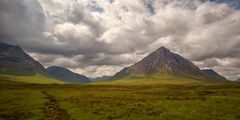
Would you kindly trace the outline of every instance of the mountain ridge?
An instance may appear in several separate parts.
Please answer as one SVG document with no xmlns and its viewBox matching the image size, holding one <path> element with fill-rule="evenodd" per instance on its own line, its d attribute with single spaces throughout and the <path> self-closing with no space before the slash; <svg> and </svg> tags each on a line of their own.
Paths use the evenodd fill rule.
<svg viewBox="0 0 240 120">
<path fill-rule="evenodd" d="M 177 54 L 172 52 L 168 49 L 164 47 L 160 47 L 160 48 L 153 52 L 136 63 L 130 66 L 125 68 L 118 72 L 112 77 L 106 76 L 94 79 L 100 81 L 104 80 L 119 79 L 126 77 L 143 77 L 148 78 L 157 77 L 162 77 L 166 78 L 170 77 L 174 78 L 181 77 L 192 78 L 197 79 L 202 78 L 206 79 L 227 80 L 225 78 L 214 71 L 210 69 L 206 70 L 201 70 L 195 65 L 190 61 L 183 57 Z M 53 77 L 65 82 L 70 83 L 88 83 L 92 81 L 84 75 L 80 75 L 69 70 L 63 67 L 56 66 L 52 66 L 46 69 L 37 61 L 30 56 L 20 47 L 16 45 L 11 45 L 3 43 L 0 43 L 0 74 L 14 75 L 25 76 L 31 76 L 39 74 L 49 77 Z"/>
<path fill-rule="evenodd" d="M 41 64 L 26 53 L 24 51 L 22 48 L 16 45 L 11 45 L 4 43 L 0 43 L 0 74 L 19 75 L 33 75 L 37 73 L 44 74 L 42 75 L 47 75 L 47 71 L 45 69 Z"/>
<path fill-rule="evenodd" d="M 200 68 L 185 58 L 177 54 L 172 52 L 168 49 L 165 47 L 160 47 L 160 48 L 153 52 L 148 55 L 136 63 L 128 67 L 123 68 L 122 70 L 116 73 L 113 77 L 113 79 L 122 79 L 128 77 L 146 77 L 157 76 L 162 77 L 160 76 L 169 77 L 181 77 L 201 79 L 206 78 L 210 78 L 210 77 L 201 71 Z"/>
<path fill-rule="evenodd" d="M 63 82 L 72 83 L 89 83 L 91 82 L 90 79 L 83 75 L 78 74 L 71 71 L 63 67 L 57 66 L 50 66 L 52 67 L 48 67 L 47 70 L 49 74 L 50 75 L 56 78 L 65 81 Z"/>
<path fill-rule="evenodd" d="M 219 74 L 215 71 L 212 69 L 202 69 L 201 71 L 208 75 L 208 76 L 213 78 L 214 80 L 216 78 L 220 80 L 228 80 L 226 78 Z"/>
</svg>

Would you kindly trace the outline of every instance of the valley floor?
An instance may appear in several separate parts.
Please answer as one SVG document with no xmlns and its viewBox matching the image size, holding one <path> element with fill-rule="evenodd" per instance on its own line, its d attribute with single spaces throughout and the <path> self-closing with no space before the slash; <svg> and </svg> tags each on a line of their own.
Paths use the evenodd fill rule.
<svg viewBox="0 0 240 120">
<path fill-rule="evenodd" d="M 22 84 L 7 82 L 5 81 L 0 83 L 0 120 L 60 120 L 189 120 L 236 120 L 240 119 L 240 84 L 229 83 L 213 84 L 187 84 L 177 85 L 171 84 L 143 85 L 103 85 L 99 84 L 87 85 L 60 85 L 54 84 L 50 85 Z"/>
</svg>

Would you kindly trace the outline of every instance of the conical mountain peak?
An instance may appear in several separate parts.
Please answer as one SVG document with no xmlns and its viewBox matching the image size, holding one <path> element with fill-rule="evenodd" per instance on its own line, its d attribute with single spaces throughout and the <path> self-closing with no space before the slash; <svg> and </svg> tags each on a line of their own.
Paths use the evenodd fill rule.
<svg viewBox="0 0 240 120">
<path fill-rule="evenodd" d="M 149 56 L 162 57 L 162 58 L 166 56 L 168 56 L 173 53 L 168 49 L 165 47 L 161 47 L 159 48 L 155 51 L 150 54 Z"/>
<path fill-rule="evenodd" d="M 172 52 L 169 50 L 169 49 L 163 46 L 159 48 L 158 51 Z"/>
<path fill-rule="evenodd" d="M 115 77 L 122 77 L 129 76 L 148 75 L 164 74 L 173 75 L 179 74 L 190 75 L 197 75 L 201 74 L 201 70 L 195 65 L 191 62 L 183 57 L 177 54 L 172 52 L 168 49 L 164 47 L 160 47 L 160 48 L 150 54 L 138 62 L 133 65 L 129 67 L 125 68 L 121 71 L 116 74 Z"/>
</svg>

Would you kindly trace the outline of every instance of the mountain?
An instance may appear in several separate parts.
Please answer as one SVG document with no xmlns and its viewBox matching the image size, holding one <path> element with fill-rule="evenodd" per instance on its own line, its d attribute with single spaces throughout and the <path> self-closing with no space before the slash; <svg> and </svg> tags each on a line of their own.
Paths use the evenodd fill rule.
<svg viewBox="0 0 240 120">
<path fill-rule="evenodd" d="M 161 47 L 144 58 L 138 62 L 131 66 L 123 69 L 119 72 L 114 75 L 112 79 L 120 79 L 130 77 L 138 78 L 145 77 L 149 78 L 153 76 L 155 77 L 174 78 L 184 77 L 185 78 L 198 78 L 196 79 L 203 78 L 209 78 L 206 74 L 201 71 L 198 67 L 188 60 L 181 56 L 177 54 L 172 52 L 168 49 L 164 47 Z"/>
<path fill-rule="evenodd" d="M 48 83 L 61 83 L 65 82 L 70 83 L 83 83 L 90 82 L 90 80 L 86 77 L 72 72 L 64 68 L 58 67 L 51 67 L 46 70 L 41 64 L 26 53 L 25 53 L 23 49 L 18 46 L 6 44 L 4 43 L 0 43 L 0 74 L 5 75 L 13 75 L 10 80 L 31 83 L 39 83 L 43 84 Z M 61 81 L 58 80 L 51 77 L 53 77 L 61 79 Z M 19 77 L 14 77 L 14 76 L 18 76 Z"/>
<path fill-rule="evenodd" d="M 112 76 L 104 76 L 100 77 L 92 78 L 91 80 L 95 82 L 100 81 L 106 81 L 111 80 Z"/>
<path fill-rule="evenodd" d="M 56 78 L 68 83 L 87 83 L 91 82 L 86 76 L 80 75 L 69 70 L 65 68 L 57 66 L 52 66 L 47 68 L 48 74 L 50 74 L 50 75 L 55 77 Z"/>
<path fill-rule="evenodd" d="M 26 76 L 33 75 L 37 73 L 45 75 L 47 72 L 43 66 L 42 65 L 27 54 L 18 46 L 11 45 L 3 43 L 0 43 L 0 74 L 15 75 Z"/>
<path fill-rule="evenodd" d="M 202 72 L 206 74 L 210 77 L 214 79 L 223 80 L 227 80 L 227 79 L 216 72 L 212 69 L 205 69 L 200 71 L 202 71 Z"/>
<path fill-rule="evenodd" d="M 236 80 L 236 82 L 240 82 L 240 78 Z"/>
</svg>

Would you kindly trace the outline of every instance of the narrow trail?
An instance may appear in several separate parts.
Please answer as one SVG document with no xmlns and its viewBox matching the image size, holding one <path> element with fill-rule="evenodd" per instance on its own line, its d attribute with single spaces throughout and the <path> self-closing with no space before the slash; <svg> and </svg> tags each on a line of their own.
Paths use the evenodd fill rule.
<svg viewBox="0 0 240 120">
<path fill-rule="evenodd" d="M 45 95 L 45 99 L 49 100 L 44 104 L 44 105 L 42 109 L 42 110 L 44 114 L 44 119 L 42 120 L 73 120 L 70 117 L 69 113 L 66 110 L 59 108 L 59 102 L 56 97 L 50 94 L 45 91 L 43 91 L 41 92 Z"/>
</svg>

